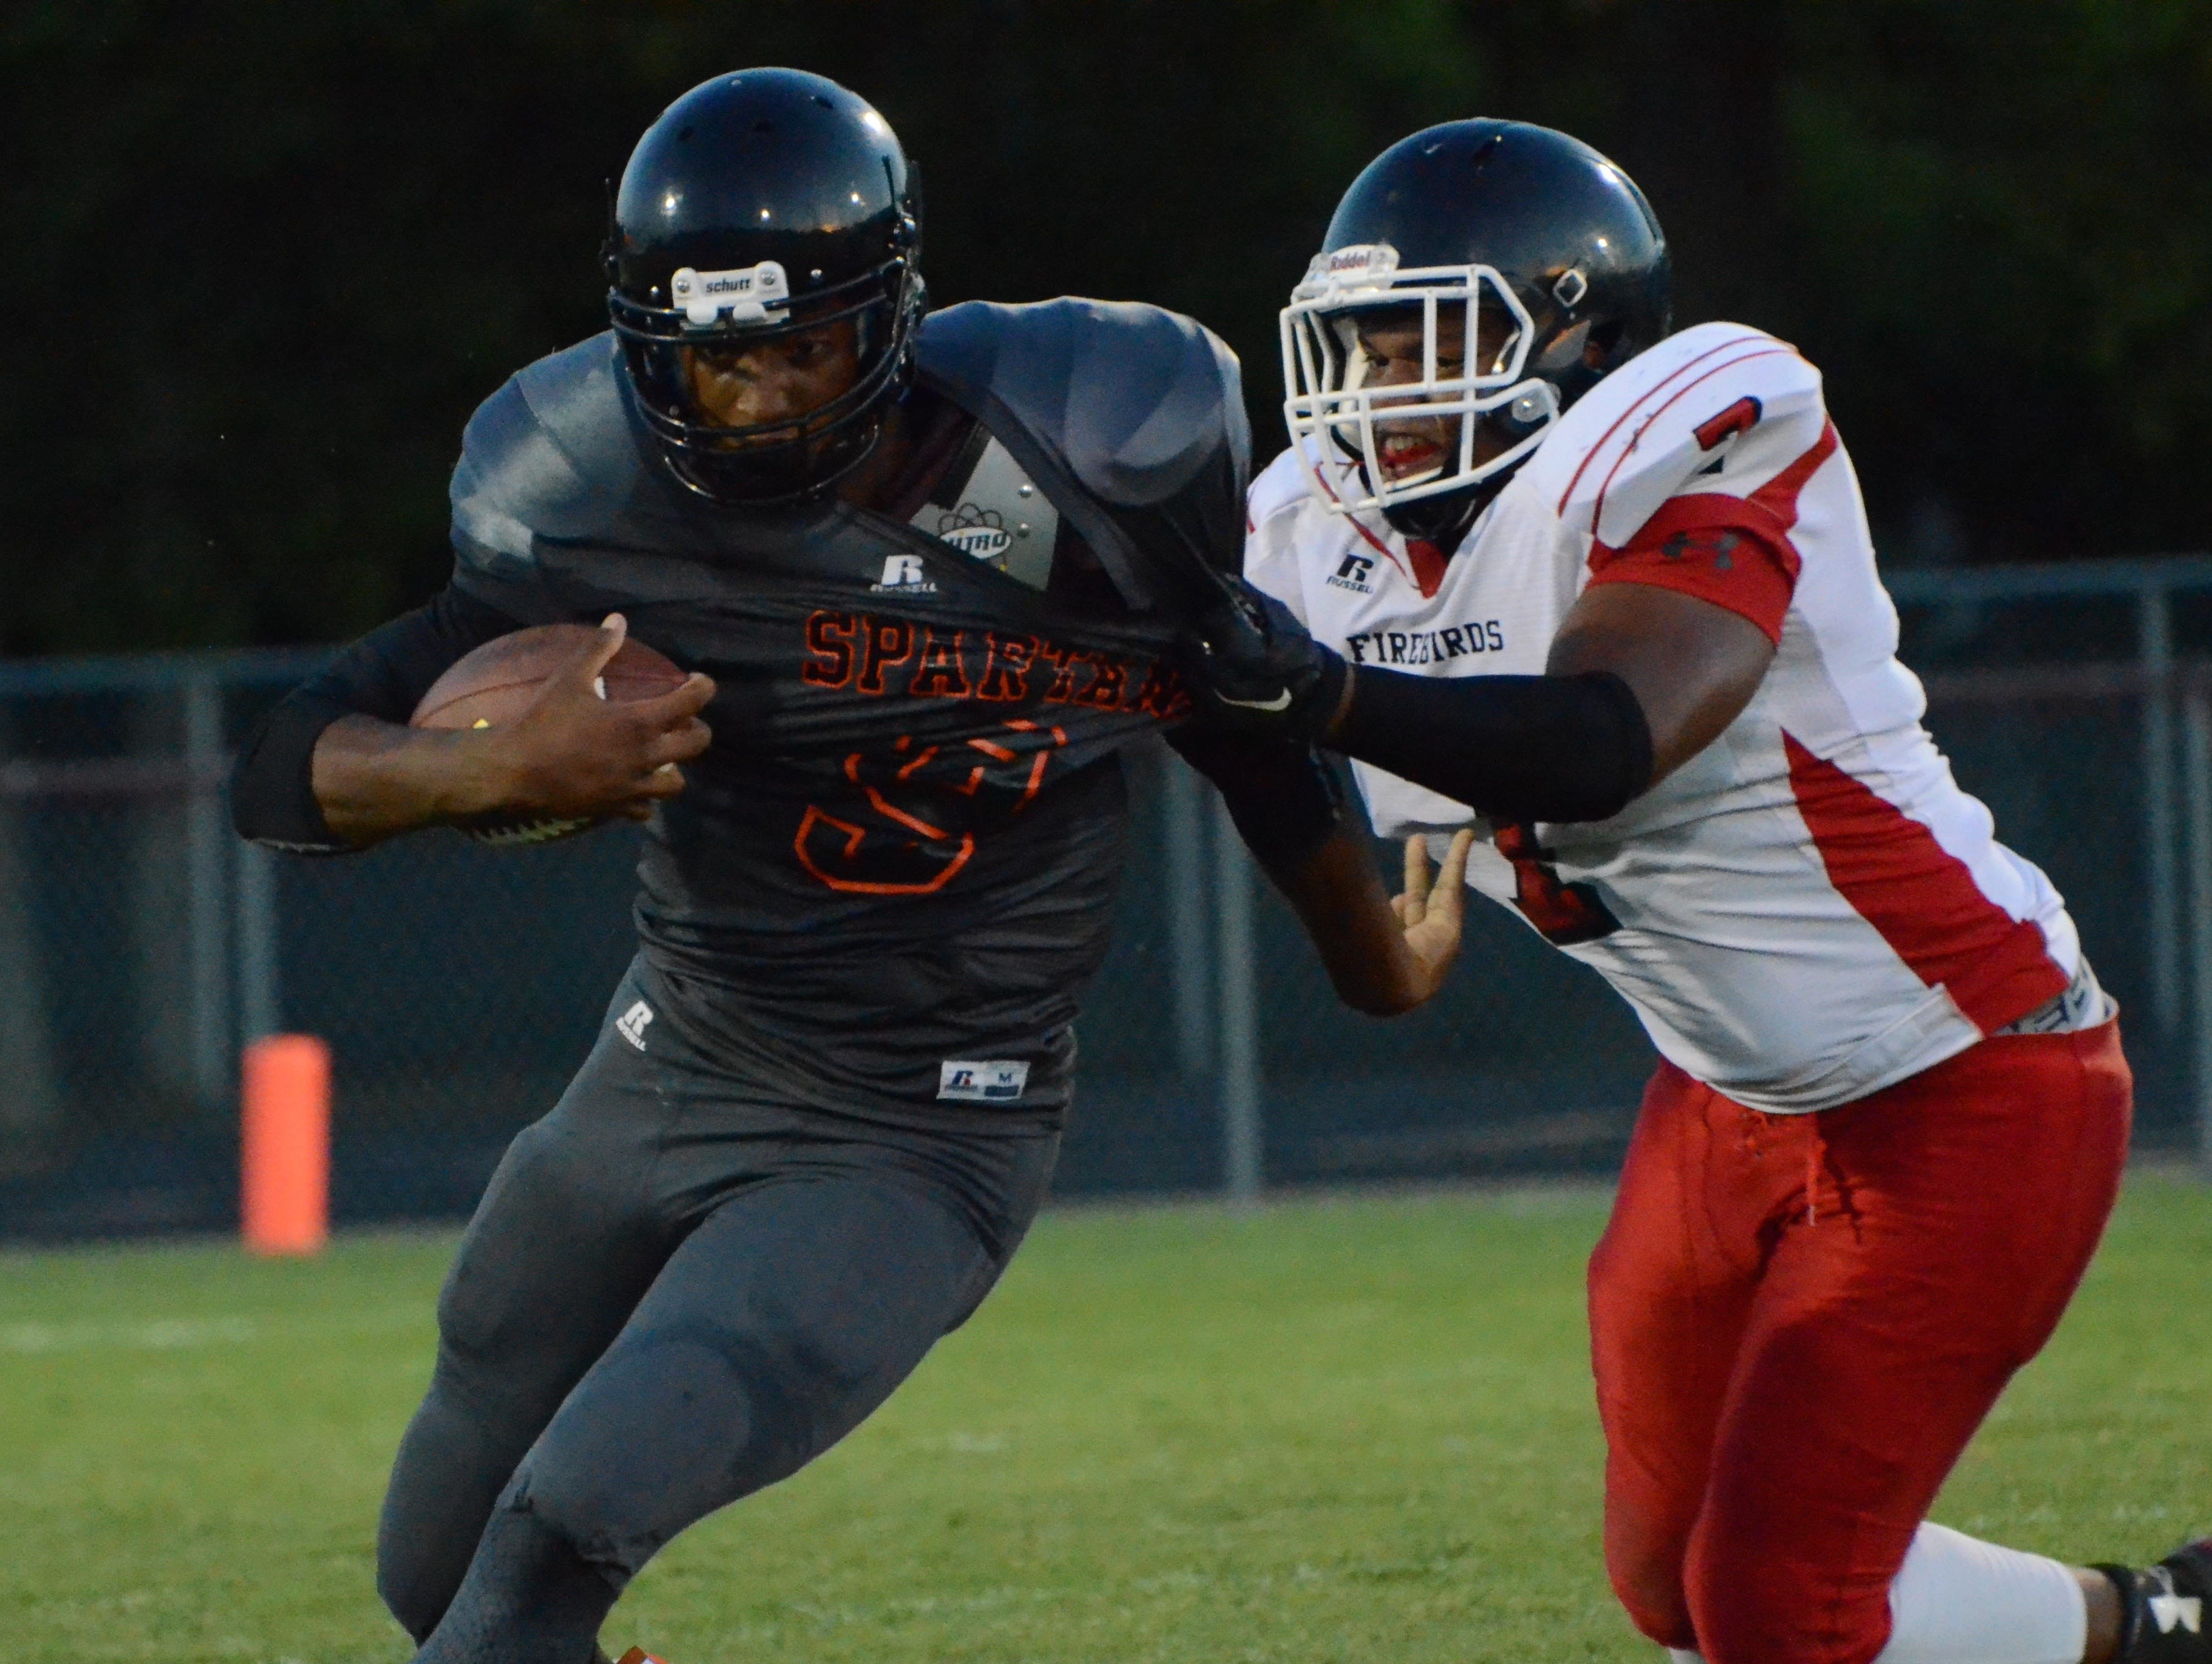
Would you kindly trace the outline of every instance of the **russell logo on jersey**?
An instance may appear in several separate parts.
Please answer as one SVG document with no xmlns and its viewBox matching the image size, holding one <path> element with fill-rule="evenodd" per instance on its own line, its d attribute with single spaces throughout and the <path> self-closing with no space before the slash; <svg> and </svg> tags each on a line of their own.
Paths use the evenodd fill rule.
<svg viewBox="0 0 2212 1664">
<path fill-rule="evenodd" d="M 1374 557 L 1352 551 L 1345 555 L 1336 571 L 1324 581 L 1330 586 L 1365 594 L 1374 594 L 1372 575 L 1376 563 Z"/>
<path fill-rule="evenodd" d="M 875 593 L 898 593 L 907 594 L 937 594 L 937 585 L 930 580 L 921 558 L 914 554 L 898 554 L 887 557 L 884 560 L 881 579 L 869 587 Z"/>
<path fill-rule="evenodd" d="M 939 1100 L 983 1102 L 1018 1100 L 1024 1094 L 1030 1065 L 1026 1060 L 946 1060 L 940 1064 Z"/>
</svg>

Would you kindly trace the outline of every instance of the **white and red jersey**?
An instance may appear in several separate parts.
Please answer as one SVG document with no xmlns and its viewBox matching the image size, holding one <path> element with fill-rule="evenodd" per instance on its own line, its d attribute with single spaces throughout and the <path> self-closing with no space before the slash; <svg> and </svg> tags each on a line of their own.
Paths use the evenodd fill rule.
<svg viewBox="0 0 2212 1664">
<path fill-rule="evenodd" d="M 1928 1068 L 2062 995 L 2081 967 L 2076 931 L 2045 874 L 1996 842 L 1989 811 L 1959 788 L 1924 728 L 1922 686 L 1897 659 L 1898 616 L 1880 581 L 1856 479 L 1823 405 L 1819 373 L 1784 343 L 1746 326 L 1715 323 L 1677 333 L 1608 376 L 1559 420 L 1449 559 L 1373 517 L 1349 518 L 1315 497 L 1307 472 L 1338 487 L 1349 465 L 1292 449 L 1275 460 L 1251 488 L 1245 571 L 1348 660 L 1430 677 L 1540 673 L 1560 622 L 1587 585 L 1623 581 L 1678 588 L 1752 619 L 1778 644 L 1759 692 L 1715 743 L 1612 819 L 1595 823 L 1493 826 L 1469 863 L 1469 882 L 1603 975 L 1632 1004 L 1660 1052 L 1687 1073 L 1748 1106 L 1785 1113 L 1835 1107 Z M 1363 764 L 1355 771 L 1378 833 L 1394 837 L 1480 821 L 1467 807 Z"/>
</svg>

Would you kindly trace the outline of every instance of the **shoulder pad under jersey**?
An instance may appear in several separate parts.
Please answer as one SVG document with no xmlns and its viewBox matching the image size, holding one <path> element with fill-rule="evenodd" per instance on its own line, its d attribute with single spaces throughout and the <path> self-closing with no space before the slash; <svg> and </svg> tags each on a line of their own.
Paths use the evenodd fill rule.
<svg viewBox="0 0 2212 1664">
<path fill-rule="evenodd" d="M 1673 335 L 1610 375 L 1575 404 L 1539 447 L 1516 482 L 1540 492 L 1565 525 L 1612 547 L 1621 547 L 1670 497 L 1692 492 L 1748 497 L 1824 445 L 1827 425 L 1819 372 L 1785 343 L 1747 326 L 1711 322 Z"/>
<path fill-rule="evenodd" d="M 1296 445 L 1284 450 L 1255 477 L 1247 496 L 1247 515 L 1243 569 L 1246 580 L 1284 602 L 1303 623 L 1308 622 L 1299 565 L 1304 547 L 1314 536 L 1312 522 L 1304 517 L 1304 510 L 1316 501 L 1308 485 L 1310 464 L 1307 454 Z M 1339 521 L 1348 535 L 1352 522 Z"/>
<path fill-rule="evenodd" d="M 623 394 L 621 370 L 611 331 L 537 361 L 519 372 L 479 407 L 465 430 L 463 452 L 450 485 L 457 570 L 465 586 L 495 600 L 500 589 L 533 583 L 538 539 L 568 541 L 605 532 L 629 502 L 646 466 Z"/>
<path fill-rule="evenodd" d="M 1067 298 L 1023 305 L 969 302 L 928 315 L 916 342 L 918 374 L 987 424 L 1090 546 L 1132 606 L 1188 609 L 1218 595 L 1218 576 L 1237 570 L 1250 442 L 1237 358 L 1223 342 L 1193 320 L 1150 305 Z"/>
<path fill-rule="evenodd" d="M 1248 532 L 1313 499 L 1307 480 L 1308 465 L 1305 454 L 1297 445 L 1285 448 L 1255 476 L 1247 496 Z"/>
</svg>

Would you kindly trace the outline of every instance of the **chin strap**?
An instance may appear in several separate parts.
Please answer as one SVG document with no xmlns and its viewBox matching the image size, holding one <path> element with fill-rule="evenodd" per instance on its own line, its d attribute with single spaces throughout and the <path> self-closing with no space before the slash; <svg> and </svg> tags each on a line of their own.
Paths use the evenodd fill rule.
<svg viewBox="0 0 2212 1664">
<path fill-rule="evenodd" d="M 1401 534 L 1434 544 L 1447 558 L 1455 553 L 1480 515 L 1528 460 L 1526 455 L 1496 473 L 1465 488 L 1383 508 L 1382 518 Z"/>
<path fill-rule="evenodd" d="M 1434 543 L 1447 558 L 1455 553 L 1479 517 L 1534 453 L 1533 449 L 1500 472 L 1461 491 L 1449 491 L 1382 509 L 1383 519 L 1401 534 Z M 1542 370 L 1542 378 L 1551 381 L 1555 395 L 1554 404 L 1540 423 L 1516 420 L 1510 406 L 1473 419 L 1493 425 L 1511 443 L 1519 443 L 1540 427 L 1554 424 L 1571 405 L 1610 372 L 1612 363 L 1596 369 L 1587 365 L 1577 356 L 1559 371 Z M 1582 338 L 1572 329 L 1559 338 Z"/>
<path fill-rule="evenodd" d="M 1385 508 L 1382 514 L 1387 523 L 1407 538 L 1432 544 L 1448 558 L 1455 552 L 1480 515 L 1504 486 L 1504 475 L 1469 488 Z"/>
</svg>

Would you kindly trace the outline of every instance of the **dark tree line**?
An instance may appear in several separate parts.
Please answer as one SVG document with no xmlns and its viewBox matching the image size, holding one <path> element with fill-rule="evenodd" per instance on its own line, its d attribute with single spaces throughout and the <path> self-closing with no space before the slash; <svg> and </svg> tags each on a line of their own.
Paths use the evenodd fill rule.
<svg viewBox="0 0 2212 1664">
<path fill-rule="evenodd" d="M 599 328 L 602 184 L 663 104 L 710 72 L 749 63 L 791 62 L 844 80 L 883 107 L 925 168 L 928 277 L 939 300 L 1084 293 L 1159 301 L 1212 323 L 1243 355 L 1262 454 L 1280 438 L 1273 316 L 1346 182 L 1383 144 L 1425 123 L 1473 113 L 1517 116 L 1571 130 L 1616 157 L 1649 191 L 1676 246 L 1680 320 L 1729 315 L 1777 330 L 1822 365 L 1890 560 L 1980 560 L 2174 550 L 2212 544 L 2197 481 L 2212 424 L 2212 0 L 27 0 L 0 19 L 8 356 L 0 403 L 1 651 L 20 652 L 318 639 L 352 633 L 434 588 L 444 571 L 444 484 L 467 412 L 521 362 Z"/>
</svg>

